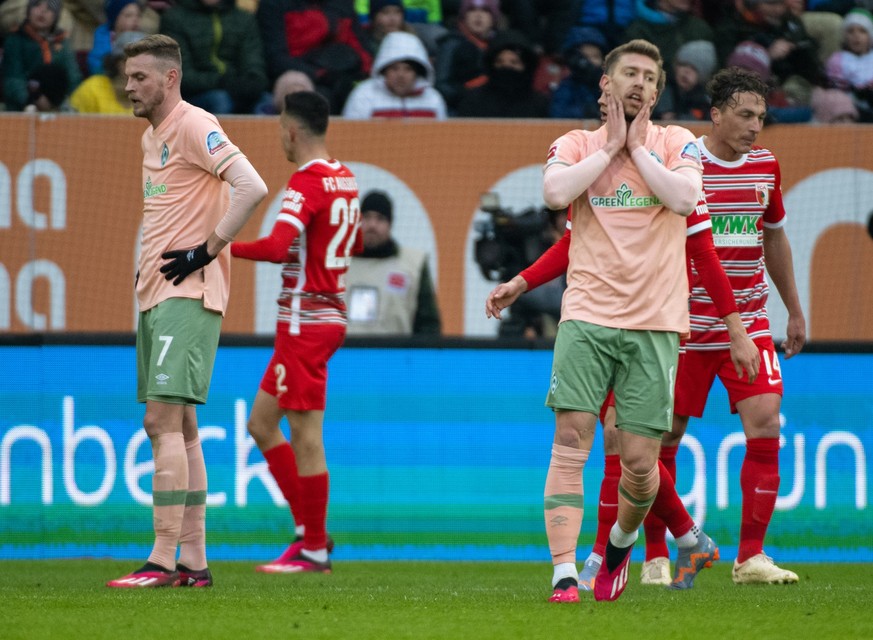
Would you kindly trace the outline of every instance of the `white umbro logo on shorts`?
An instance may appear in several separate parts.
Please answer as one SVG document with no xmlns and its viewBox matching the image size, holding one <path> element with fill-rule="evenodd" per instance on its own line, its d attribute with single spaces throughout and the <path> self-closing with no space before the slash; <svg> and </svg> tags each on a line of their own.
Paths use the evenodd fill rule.
<svg viewBox="0 0 873 640">
<path fill-rule="evenodd" d="M 170 376 L 164 373 L 160 373 L 155 376 L 158 385 L 166 385 L 168 381 L 170 378 Z"/>
</svg>

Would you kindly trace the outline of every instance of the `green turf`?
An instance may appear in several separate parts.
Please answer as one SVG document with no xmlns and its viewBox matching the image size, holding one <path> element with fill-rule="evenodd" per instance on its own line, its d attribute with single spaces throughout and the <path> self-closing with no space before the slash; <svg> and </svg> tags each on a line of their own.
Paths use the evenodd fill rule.
<svg viewBox="0 0 873 640">
<path fill-rule="evenodd" d="M 868 564 L 817 564 L 789 565 L 801 575 L 799 586 L 734 586 L 727 561 L 701 574 L 693 591 L 677 592 L 637 584 L 639 565 L 631 566 L 632 581 L 619 602 L 595 603 L 588 593 L 581 604 L 548 604 L 550 566 L 532 563 L 340 562 L 332 575 L 264 575 L 253 572 L 253 563 L 217 562 L 212 566 L 217 585 L 211 589 L 112 590 L 102 584 L 135 568 L 131 563 L 102 560 L 0 561 L 0 637 L 4 640 L 43 638 L 100 639 L 181 638 L 201 640 L 281 638 L 329 639 L 460 638 L 590 639 L 605 638 L 714 640 L 724 638 L 776 639 L 873 638 L 873 616 L 868 609 L 873 585 Z"/>
</svg>

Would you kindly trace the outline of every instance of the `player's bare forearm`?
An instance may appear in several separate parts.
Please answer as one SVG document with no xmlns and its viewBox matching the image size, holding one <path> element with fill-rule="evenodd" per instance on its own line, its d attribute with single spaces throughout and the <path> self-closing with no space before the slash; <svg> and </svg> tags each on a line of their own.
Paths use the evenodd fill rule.
<svg viewBox="0 0 873 640">
<path fill-rule="evenodd" d="M 765 263 L 769 275 L 781 298 L 789 314 L 788 323 L 786 330 L 786 340 L 781 344 L 787 359 L 801 351 L 806 341 L 806 324 L 796 285 L 791 248 L 784 228 L 778 228 L 774 229 L 765 227 L 763 239 Z"/>
<path fill-rule="evenodd" d="M 804 314 L 793 314 L 789 313 L 786 335 L 786 339 L 782 343 L 782 348 L 785 354 L 786 359 L 790 358 L 800 352 L 805 344 L 806 340 L 806 328 Z"/>
<path fill-rule="evenodd" d="M 210 256 L 217 256 L 221 252 L 228 243 L 228 241 L 220 237 L 217 233 L 213 232 L 207 240 L 207 250 Z"/>
<path fill-rule="evenodd" d="M 755 381 L 758 375 L 760 363 L 760 356 L 758 346 L 750 339 L 737 311 L 723 317 L 727 329 L 730 341 L 730 355 L 738 376 L 743 379 L 745 371 L 749 384 Z"/>
<path fill-rule="evenodd" d="M 527 282 L 520 276 L 516 276 L 508 282 L 499 285 L 488 294 L 485 305 L 486 317 L 491 318 L 502 319 L 501 311 L 508 307 L 518 299 L 527 289 Z"/>
</svg>

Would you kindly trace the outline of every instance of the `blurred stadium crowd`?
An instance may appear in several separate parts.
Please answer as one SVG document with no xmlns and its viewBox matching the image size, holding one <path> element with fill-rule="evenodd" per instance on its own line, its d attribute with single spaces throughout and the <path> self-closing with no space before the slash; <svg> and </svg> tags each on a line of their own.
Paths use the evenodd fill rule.
<svg viewBox="0 0 873 640">
<path fill-rule="evenodd" d="M 769 119 L 776 122 L 873 122 L 873 0 L 516 0 L 6 0 L 0 3 L 0 102 L 6 111 L 45 111 L 130 114 L 124 89 L 123 46 L 149 33 L 164 33 L 178 39 L 183 51 L 183 98 L 216 114 L 275 114 L 285 93 L 312 87 L 329 98 L 332 113 L 353 119 L 482 117 L 491 118 L 598 118 L 597 101 L 603 56 L 614 46 L 635 38 L 645 38 L 661 48 L 668 81 L 653 118 L 657 120 L 708 120 L 707 81 L 718 68 L 735 65 L 753 70 L 771 85 Z"/>
</svg>

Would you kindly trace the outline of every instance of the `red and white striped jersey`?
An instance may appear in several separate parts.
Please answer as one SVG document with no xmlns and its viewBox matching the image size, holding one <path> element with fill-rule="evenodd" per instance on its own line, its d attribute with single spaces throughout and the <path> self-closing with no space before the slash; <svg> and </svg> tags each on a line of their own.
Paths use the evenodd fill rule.
<svg viewBox="0 0 873 640">
<path fill-rule="evenodd" d="M 750 337 L 754 339 L 770 336 L 766 306 L 769 289 L 765 279 L 763 247 L 763 228 L 780 228 L 786 222 L 782 196 L 780 167 L 770 150 L 756 147 L 736 161 L 728 162 L 716 158 L 707 151 L 702 137 L 697 141 L 703 161 L 703 188 L 712 224 L 712 233 L 719 259 L 731 285 L 740 315 Z M 710 297 L 702 286 L 699 274 L 692 268 L 690 311 L 691 335 L 686 345 L 689 350 L 717 350 L 730 348 L 730 341 L 725 327 Z"/>
<path fill-rule="evenodd" d="M 289 179 L 276 225 L 288 223 L 299 231 L 290 246 L 282 267 L 282 288 L 278 301 L 278 324 L 287 324 L 290 334 L 299 334 L 301 324 L 346 324 L 345 287 L 345 276 L 352 254 L 360 243 L 360 211 L 358 190 L 355 178 L 349 169 L 337 161 L 314 160 L 300 167 Z"/>
<path fill-rule="evenodd" d="M 278 330 L 299 336 L 301 325 L 346 325 L 345 280 L 352 254 L 360 252 L 363 242 L 361 238 L 361 207 L 358 201 L 358 186 L 351 171 L 335 160 L 318 159 L 302 165 L 291 177 L 282 199 L 282 207 L 270 234 L 253 242 L 233 242 L 230 247 L 231 254 L 239 258 L 282 263 L 282 291 L 279 295 Z"/>
</svg>

